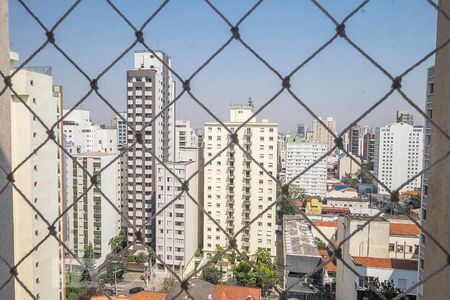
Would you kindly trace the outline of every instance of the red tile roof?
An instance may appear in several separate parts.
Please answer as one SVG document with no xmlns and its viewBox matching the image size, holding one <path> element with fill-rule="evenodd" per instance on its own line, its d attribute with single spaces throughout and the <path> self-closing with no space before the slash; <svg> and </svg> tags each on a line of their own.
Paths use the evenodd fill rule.
<svg viewBox="0 0 450 300">
<path fill-rule="evenodd" d="M 413 270 L 417 270 L 417 261 L 415 260 L 392 259 L 387 258 L 359 257 L 353 256 L 352 258 L 354 263 L 357 265 L 375 268 L 394 269 Z"/>
<path fill-rule="evenodd" d="M 322 207 L 322 212 L 326 212 L 343 213 L 350 213 L 350 210 L 347 208 L 330 207 Z"/>
<path fill-rule="evenodd" d="M 327 271 L 330 272 L 335 272 L 336 270 L 336 265 L 331 261 L 324 266 Z M 319 252 L 322 257 L 322 262 L 325 262 L 329 260 L 328 250 L 319 250 Z"/>
<path fill-rule="evenodd" d="M 135 294 L 130 297 L 132 298 L 130 298 L 126 296 L 120 295 L 116 297 L 112 297 L 108 298 L 107 296 L 97 296 L 91 297 L 91 300 L 107 300 L 111 299 L 116 300 L 164 300 L 167 293 L 157 292 L 147 291 L 143 291 Z"/>
<path fill-rule="evenodd" d="M 164 300 L 167 293 L 157 292 L 147 291 L 143 291 L 133 295 L 131 298 L 131 300 Z"/>
<path fill-rule="evenodd" d="M 419 227 L 415 224 L 408 224 L 394 223 L 390 223 L 390 229 L 389 227 L 390 234 L 395 235 L 413 235 L 418 236 L 420 232 L 420 231 Z"/>
<path fill-rule="evenodd" d="M 336 227 L 338 226 L 338 222 L 336 221 L 313 221 L 313 224 L 317 226 L 328 227 Z"/>
<path fill-rule="evenodd" d="M 261 300 L 261 290 L 258 288 L 253 288 L 237 286 L 233 286 L 217 285 L 214 292 L 213 296 L 213 300 Z"/>
</svg>

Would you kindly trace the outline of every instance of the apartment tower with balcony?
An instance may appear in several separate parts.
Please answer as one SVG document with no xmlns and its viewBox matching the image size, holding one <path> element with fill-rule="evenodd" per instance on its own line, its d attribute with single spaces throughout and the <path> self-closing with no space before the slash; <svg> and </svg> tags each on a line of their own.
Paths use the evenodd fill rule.
<svg viewBox="0 0 450 300">
<path fill-rule="evenodd" d="M 376 129 L 375 153 L 374 158 L 374 170 L 375 174 L 391 191 L 397 189 L 405 182 L 413 177 L 422 170 L 423 160 L 423 127 L 415 126 L 405 123 L 393 123 Z M 417 189 L 421 188 L 421 179 L 420 177 L 413 180 L 407 185 L 400 190 L 405 191 Z M 387 191 L 382 186 L 378 184 L 378 193 L 387 195 Z"/>
<path fill-rule="evenodd" d="M 127 71 L 127 120 L 131 127 L 128 128 L 127 141 L 129 145 L 135 141 L 139 142 L 127 154 L 127 195 L 128 219 L 137 229 L 141 228 L 141 235 L 144 243 L 152 247 L 154 234 L 152 222 L 149 217 L 154 213 L 155 195 L 155 179 L 157 158 L 161 161 L 174 161 L 175 149 L 175 104 L 169 105 L 174 98 L 175 92 L 175 84 L 169 71 L 170 59 L 168 55 L 162 52 L 154 53 L 142 51 L 134 53 L 134 68 Z M 132 229 L 128 228 L 129 241 L 134 241 L 134 234 Z M 132 248 L 139 248 L 140 241 L 136 241 L 138 245 Z"/>
<path fill-rule="evenodd" d="M 251 102 L 247 105 L 231 105 L 230 110 L 230 120 L 224 123 L 231 131 L 236 132 L 239 144 L 246 150 L 248 154 L 244 153 L 237 145 L 232 145 L 215 159 L 206 165 L 204 173 L 204 206 L 209 215 L 216 221 L 232 236 L 243 227 L 248 225 L 252 219 L 276 201 L 276 182 L 257 165 L 251 158 L 248 153 L 275 178 L 277 177 L 277 150 L 278 124 L 263 120 L 258 122 L 255 117 L 250 118 L 255 110 Z M 276 209 L 275 204 L 256 221 L 244 230 L 237 238 L 237 246 L 242 251 L 253 253 L 260 247 L 268 249 L 272 255 L 276 255 L 276 237 L 275 233 L 276 225 Z M 215 155 L 230 143 L 230 134 L 221 124 L 214 122 L 204 123 L 204 157 L 205 161 L 212 159 Z M 203 248 L 209 257 L 213 254 L 217 246 L 225 246 L 229 243 L 225 235 L 221 230 L 208 216 L 204 215 Z M 238 130 L 236 129 L 249 119 L 251 120 Z"/>
<path fill-rule="evenodd" d="M 8 262 L 12 265 L 17 264 L 23 257 L 27 256 L 17 268 L 20 280 L 33 296 L 38 299 L 61 299 L 64 289 L 63 258 L 60 244 L 53 236 L 48 237 L 49 229 L 42 216 L 50 222 L 56 221 L 61 212 L 63 203 L 62 194 L 62 187 L 61 150 L 51 139 L 41 147 L 39 146 L 50 136 L 35 117 L 31 113 L 22 102 L 22 99 L 46 125 L 55 124 L 60 116 L 62 96 L 53 85 L 52 71 L 50 67 L 26 67 L 17 72 L 11 79 L 16 93 L 12 93 L 9 99 L 10 103 L 11 157 L 11 168 L 18 168 L 14 173 L 14 183 L 16 187 L 12 192 L 12 211 L 7 212 L 12 215 L 13 229 L 13 239 L 8 242 L 13 242 L 13 261 Z M 28 293 L 21 285 L 16 283 L 14 289 L 14 297 L 10 292 L 4 299 L 26 299 L 30 297 Z M 55 141 L 60 142 L 62 126 L 56 126 L 53 130 Z M 63 230 L 61 222 L 56 222 L 54 234 L 61 239 Z M 11 53 L 11 61 L 17 61 L 19 56 L 15 53 Z M 25 199 L 29 201 L 35 208 L 34 210 Z M 38 151 L 34 150 L 39 147 Z"/>
</svg>

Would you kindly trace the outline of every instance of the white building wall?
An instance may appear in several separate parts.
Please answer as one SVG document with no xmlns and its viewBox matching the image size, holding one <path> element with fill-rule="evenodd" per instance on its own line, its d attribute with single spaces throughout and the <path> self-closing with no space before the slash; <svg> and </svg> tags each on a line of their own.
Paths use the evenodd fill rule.
<svg viewBox="0 0 450 300">
<path fill-rule="evenodd" d="M 327 144 L 307 143 L 287 143 L 286 150 L 286 181 L 288 182 L 306 169 L 327 152 Z M 305 173 L 294 181 L 295 185 L 305 190 L 306 195 L 311 195 L 325 197 L 327 189 L 326 183 L 327 179 L 327 158 L 324 158 Z"/>
<path fill-rule="evenodd" d="M 169 105 L 175 97 L 175 83 L 168 68 L 152 53 L 144 51 L 137 51 L 134 56 L 134 68 L 128 71 L 127 76 L 127 120 L 137 132 L 146 127 L 142 134 L 142 138 L 145 148 L 141 144 L 137 144 L 134 149 L 127 153 L 128 161 L 128 218 L 133 225 L 139 226 L 145 223 L 144 233 L 145 243 L 151 247 L 153 239 L 152 234 L 153 230 L 150 218 L 153 212 L 154 178 L 157 161 L 154 156 L 163 161 L 175 161 L 175 104 Z M 170 59 L 168 55 L 158 51 L 156 55 L 170 67 Z M 134 132 L 128 129 L 128 143 L 135 140 Z M 128 232 L 130 242 L 133 239 L 133 233 L 130 228 Z M 159 115 L 154 121 L 149 124 L 156 115 Z"/>
<path fill-rule="evenodd" d="M 237 146 L 233 146 L 205 167 L 204 197 L 205 209 L 221 226 L 233 234 L 255 217 L 276 200 L 276 182 L 271 178 L 244 154 Z M 268 171 L 276 178 L 277 174 L 277 148 L 278 124 L 266 121 L 258 122 L 254 118 L 237 132 L 240 145 L 249 150 L 254 158 Z M 260 246 L 269 249 L 273 256 L 276 252 L 275 240 L 276 216 L 276 209 L 274 205 L 259 220 L 254 223 L 238 237 L 238 248 L 254 254 Z M 228 144 L 229 140 L 228 132 L 218 123 L 205 123 L 204 127 L 205 161 L 209 160 Z M 217 245 L 226 246 L 228 242 L 223 233 L 205 214 L 204 219 L 204 250 L 210 254 L 214 252 Z M 230 118 L 232 122 L 225 123 L 231 130 L 235 130 L 239 125 L 250 117 L 253 111 L 253 106 L 232 106 L 230 110 Z"/>
<path fill-rule="evenodd" d="M 70 112 L 63 121 L 64 126 L 63 128 L 68 151 L 74 154 L 88 152 L 100 152 L 115 153 L 117 150 L 117 129 L 113 128 L 102 128 L 97 124 L 90 121 L 90 112 L 86 110 L 77 109 Z M 63 113 L 65 114 L 70 110 L 64 110 Z"/>
<path fill-rule="evenodd" d="M 356 266 L 355 269 L 361 276 L 370 276 L 379 278 L 380 282 L 387 281 L 392 281 L 396 287 L 403 291 L 407 288 L 416 283 L 417 279 L 417 271 L 415 270 L 393 269 L 389 269 L 379 268 L 360 266 Z M 416 288 L 407 294 L 413 295 L 417 294 L 416 293 Z"/>
<path fill-rule="evenodd" d="M 386 126 L 377 128 L 376 133 L 374 167 L 374 171 L 376 175 L 389 189 L 394 190 L 421 171 L 423 163 L 423 128 L 419 127 L 414 127 L 405 123 L 394 123 Z M 405 191 L 415 189 L 421 187 L 421 176 L 418 177 L 400 191 Z M 387 194 L 387 192 L 382 186 L 378 185 L 378 193 Z"/>
<path fill-rule="evenodd" d="M 165 207 L 182 192 L 182 183 L 170 173 L 173 172 L 182 182 L 191 176 L 198 168 L 198 164 L 195 160 L 189 162 L 169 162 L 165 163 L 166 167 L 161 164 L 157 164 L 157 176 L 156 207 L 157 211 L 164 209 L 156 218 L 155 229 L 155 244 L 156 254 L 168 265 L 174 270 L 181 273 L 193 256 L 199 245 L 198 232 L 198 220 L 199 208 L 184 192 L 176 201 Z M 189 194 L 196 200 L 198 200 L 198 176 L 194 176 L 189 182 Z M 157 262 L 157 269 L 167 271 L 163 265 Z"/>
<path fill-rule="evenodd" d="M 44 217 L 51 222 L 57 218 L 60 204 L 59 197 L 58 183 L 60 179 L 58 173 L 58 166 L 60 162 L 58 158 L 59 148 L 50 140 L 25 162 L 14 174 L 16 186 Z M 23 284 L 28 287 L 33 295 L 42 299 L 59 299 L 61 290 L 59 285 L 63 274 L 61 268 L 60 247 L 58 242 L 52 237 L 37 248 L 17 269 Z M 12 79 L 15 90 L 20 96 L 41 119 L 46 124 L 53 124 L 57 121 L 59 98 L 53 96 L 52 76 L 41 73 L 22 69 Z M 12 95 L 11 110 L 12 158 L 12 168 L 16 167 L 47 138 L 47 133 L 16 96 Z M 16 263 L 26 255 L 45 238 L 49 231 L 46 224 L 30 206 L 25 201 L 19 192 L 13 190 L 14 247 L 14 262 Z M 30 295 L 17 283 L 15 289 L 15 299 L 28 299 Z M 61 134 L 59 132 L 55 132 L 56 137 Z"/>
<path fill-rule="evenodd" d="M 70 247 L 78 256 L 82 256 L 86 247 L 92 242 L 96 259 L 96 265 L 98 266 L 103 263 L 106 257 L 111 251 L 109 243 L 110 239 L 118 234 L 118 224 L 119 216 L 117 212 L 101 193 L 94 186 L 80 199 L 76 203 L 68 213 L 68 226 Z M 90 180 L 81 168 L 72 162 L 68 162 L 67 167 L 67 205 L 70 206 L 85 192 L 90 185 Z M 119 162 L 117 160 L 100 174 L 100 189 L 105 195 L 114 205 L 119 206 L 118 193 L 118 182 Z M 115 159 L 115 155 L 111 154 L 97 153 L 85 153 L 74 155 L 79 163 L 92 174 L 100 170 Z"/>
</svg>

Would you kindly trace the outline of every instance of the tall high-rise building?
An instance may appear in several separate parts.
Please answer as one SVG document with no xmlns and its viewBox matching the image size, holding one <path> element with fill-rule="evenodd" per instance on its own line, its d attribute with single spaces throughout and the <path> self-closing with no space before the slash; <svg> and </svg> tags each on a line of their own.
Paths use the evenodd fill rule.
<svg viewBox="0 0 450 300">
<path fill-rule="evenodd" d="M 117 130 L 117 145 L 118 147 L 122 147 L 127 144 L 127 124 L 125 120 L 127 119 L 127 112 L 120 112 L 120 117 L 116 115 L 114 115 L 112 120 L 111 123 L 111 127 Z"/>
<path fill-rule="evenodd" d="M 306 137 L 307 127 L 303 124 L 297 124 L 297 130 L 296 135 L 300 137 L 300 138 L 304 138 Z"/>
<path fill-rule="evenodd" d="M 90 116 L 90 112 L 87 110 L 77 109 L 72 111 L 64 118 L 63 122 L 64 126 L 65 146 L 69 153 L 100 152 L 105 152 L 112 153 L 117 151 L 117 133 L 116 129 L 103 126 L 101 126 L 91 121 Z M 64 110 L 65 115 L 69 110 Z"/>
<path fill-rule="evenodd" d="M 435 75 L 435 70 L 433 66 L 427 70 L 427 76 L 426 99 L 425 110 L 428 117 L 432 118 L 433 106 L 434 85 Z M 426 228 L 427 213 L 428 205 L 429 169 L 423 173 L 422 178 L 421 208 L 421 223 L 422 227 Z M 432 124 L 427 120 L 425 121 L 424 136 L 424 168 L 430 167 L 431 143 L 431 138 Z M 424 277 L 424 266 L 425 246 L 424 242 L 426 238 L 422 232 L 421 234 L 422 236 L 420 240 L 419 255 L 418 280 L 422 280 Z M 418 289 L 419 298 L 423 296 L 421 285 Z"/>
<path fill-rule="evenodd" d="M 423 127 L 413 126 L 406 123 L 393 123 L 376 129 L 376 134 L 374 164 L 375 175 L 391 190 L 397 189 L 402 184 L 414 176 L 422 170 L 423 160 Z M 421 181 L 420 177 L 414 180 L 402 189 L 401 191 L 411 190 L 416 189 L 421 187 Z M 388 192 L 380 185 L 378 185 L 378 192 L 383 194 Z"/>
<path fill-rule="evenodd" d="M 351 128 L 349 130 L 349 147 L 348 151 L 350 152 L 355 156 L 362 156 L 361 145 L 362 141 L 360 137 L 361 137 L 362 129 L 358 124 L 353 124 Z"/>
<path fill-rule="evenodd" d="M 450 294 L 450 285 L 448 284 L 450 276 L 450 268 L 444 266 L 449 263 L 448 253 L 440 249 L 450 249 L 450 237 L 449 233 L 450 223 L 449 213 L 450 209 L 450 190 L 449 186 L 450 170 L 450 161 L 448 157 L 434 166 L 429 172 L 427 194 L 428 198 L 426 220 L 426 230 L 440 245 L 433 242 L 429 235 L 425 239 L 426 246 L 424 256 L 424 264 L 420 267 L 424 270 L 423 277 L 428 279 L 423 284 L 423 299 L 447 299 Z M 447 46 L 443 48 L 435 54 L 434 82 L 427 88 L 432 89 L 433 98 L 432 111 L 428 111 L 429 115 L 435 123 L 439 125 L 442 131 L 448 134 L 450 130 L 450 92 L 448 84 L 450 80 L 450 50 Z M 450 13 L 450 2 L 441 0 L 437 2 L 443 13 L 438 14 L 436 46 L 441 47 L 450 37 L 450 21 L 447 17 Z M 431 164 L 448 154 L 449 148 L 449 139 L 433 126 L 431 133 L 430 153 L 429 160 Z"/>
<path fill-rule="evenodd" d="M 363 149 L 364 147 L 363 154 L 363 159 L 366 160 L 373 161 L 374 157 L 375 145 L 375 133 L 369 131 L 364 135 L 363 144 Z"/>
<path fill-rule="evenodd" d="M 313 122 L 313 129 L 315 138 L 317 143 L 322 144 L 326 144 L 328 147 L 328 149 L 332 149 L 334 147 L 335 143 L 335 139 L 325 127 L 323 127 L 321 123 L 314 119 Z M 331 117 L 327 117 L 324 121 L 323 119 L 324 124 L 335 134 L 336 134 L 336 121 Z M 318 119 L 322 120 L 322 117 Z"/>
<path fill-rule="evenodd" d="M 134 56 L 134 68 L 127 71 L 127 122 L 138 132 L 142 131 L 141 135 L 136 139 L 143 143 L 137 143 L 135 147 L 127 153 L 128 164 L 128 216 L 131 223 L 138 228 L 142 227 L 142 237 L 147 245 L 153 245 L 153 226 L 150 217 L 153 213 L 155 201 L 154 190 L 157 158 L 161 161 L 174 161 L 175 149 L 175 104 L 169 106 L 175 95 L 175 85 L 167 65 L 170 66 L 170 59 L 167 54 L 160 52 L 156 53 L 158 58 L 149 52 L 136 52 Z M 136 137 L 134 132 L 128 127 L 128 143 L 132 144 Z M 133 231 L 130 227 L 128 233 L 130 242 L 134 239 Z M 159 114 L 158 118 L 152 122 L 152 118 Z"/>
<path fill-rule="evenodd" d="M 313 143 L 309 142 L 295 142 L 293 143 L 287 143 L 286 148 L 286 181 L 289 182 L 299 174 L 315 162 L 319 158 L 327 153 L 328 149 L 326 144 Z M 305 194 L 324 197 L 326 195 L 327 187 L 327 158 L 324 158 L 305 173 L 293 182 L 294 185 L 304 190 Z"/>
<path fill-rule="evenodd" d="M 255 164 L 248 155 L 242 152 L 238 146 L 233 145 L 204 168 L 204 185 L 205 209 L 217 222 L 232 235 L 248 223 L 276 200 L 276 182 Z M 253 117 L 248 123 L 237 132 L 239 142 L 273 177 L 277 178 L 277 148 L 278 124 L 263 120 L 259 122 Z M 274 205 L 255 222 L 245 229 L 237 239 L 237 244 L 240 250 L 253 253 L 260 247 L 267 248 L 272 255 L 276 255 L 276 209 Z M 214 122 L 204 123 L 204 145 L 205 161 L 211 159 L 229 143 L 230 139 L 229 133 L 220 123 Z M 204 219 L 204 237 L 203 248 L 209 257 L 214 253 L 217 245 L 226 246 L 228 241 L 222 231 L 205 214 Z M 230 120 L 224 124 L 233 131 L 237 128 L 253 114 L 255 108 L 249 102 L 249 105 L 234 105 L 230 107 Z"/>
<path fill-rule="evenodd" d="M 51 237 L 41 244 L 49 232 L 48 226 L 23 198 L 26 197 L 43 216 L 52 223 L 59 216 L 63 202 L 61 195 L 61 150 L 52 141 L 48 142 L 30 157 L 28 157 L 37 147 L 47 139 L 48 134 L 15 94 L 11 94 L 10 102 L 11 130 L 11 168 L 21 165 L 14 174 L 15 184 L 20 193 L 14 189 L 12 193 L 13 200 L 11 213 L 13 225 L 13 239 L 8 242 L 13 244 L 13 258 L 12 265 L 18 263 L 23 257 L 28 256 L 26 260 L 22 261 L 17 270 L 20 275 L 20 280 L 37 299 L 60 299 L 64 290 L 61 248 L 57 240 Z M 46 124 L 55 124 L 61 111 L 61 95 L 54 93 L 52 73 L 50 67 L 28 67 L 20 70 L 12 78 L 14 89 L 20 97 L 40 118 Z M 20 285 L 16 283 L 13 298 L 9 295 L 5 299 L 26 299 L 30 297 L 25 289 Z M 63 239 L 61 223 L 57 223 L 55 227 L 57 236 Z M 54 129 L 54 134 L 57 141 L 61 138 L 61 126 Z M 18 54 L 12 54 L 13 60 L 18 60 Z M 35 250 L 28 254 L 35 246 Z"/>
<path fill-rule="evenodd" d="M 199 246 L 199 221 L 199 208 L 185 192 L 176 200 L 166 207 L 166 205 L 173 201 L 182 190 L 182 182 L 186 180 L 199 169 L 198 160 L 174 162 L 166 162 L 164 167 L 162 164 L 157 164 L 157 189 L 156 210 L 164 209 L 164 211 L 157 215 L 155 226 L 155 250 L 159 258 L 175 272 L 182 272 L 194 255 Z M 189 194 L 198 202 L 198 176 L 194 176 L 189 182 Z M 163 263 L 157 262 L 156 267 L 160 270 L 168 271 Z M 173 175 L 174 173 L 181 181 L 181 182 Z"/>
<path fill-rule="evenodd" d="M 187 120 L 176 120 L 175 127 L 175 143 L 176 151 L 178 152 L 182 149 L 184 149 L 192 147 L 198 147 L 198 138 L 194 130 L 191 125 L 191 122 Z"/>
<path fill-rule="evenodd" d="M 111 238 L 117 235 L 117 225 L 119 217 L 117 212 L 101 193 L 95 187 L 88 190 L 91 183 L 86 173 L 78 164 L 82 165 L 90 174 L 94 174 L 105 168 L 97 178 L 99 187 L 103 194 L 116 206 L 120 207 L 117 190 L 118 186 L 119 160 L 114 160 L 117 156 L 109 153 L 97 152 L 88 152 L 80 154 L 74 154 L 76 161 L 71 161 L 67 163 L 67 202 L 68 206 L 73 205 L 72 209 L 68 212 L 68 225 L 69 236 L 68 238 L 71 250 L 76 254 L 81 257 L 88 246 L 92 245 L 97 267 L 103 263 L 107 254 L 111 253 L 109 242 Z"/>
<path fill-rule="evenodd" d="M 397 111 L 396 114 L 396 122 L 401 123 L 401 122 L 406 123 L 410 125 L 414 125 L 414 118 L 413 114 L 405 111 Z"/>
</svg>

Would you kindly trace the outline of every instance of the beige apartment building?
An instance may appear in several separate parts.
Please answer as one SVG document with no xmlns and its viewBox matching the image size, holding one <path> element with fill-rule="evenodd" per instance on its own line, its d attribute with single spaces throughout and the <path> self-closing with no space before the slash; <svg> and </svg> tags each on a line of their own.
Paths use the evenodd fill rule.
<svg viewBox="0 0 450 300">
<path fill-rule="evenodd" d="M 276 182 L 246 155 L 238 146 L 233 145 L 205 167 L 204 195 L 205 209 L 231 236 L 237 232 L 276 200 Z M 276 178 L 277 174 L 277 149 L 278 123 L 272 123 L 267 120 L 257 121 L 254 116 L 244 127 L 237 131 L 239 143 L 249 153 L 269 172 Z M 260 247 L 268 249 L 272 255 L 276 254 L 275 234 L 276 224 L 276 206 L 274 205 L 261 217 L 242 232 L 237 238 L 237 244 L 240 250 L 253 253 Z M 210 160 L 230 142 L 229 132 L 220 124 L 215 122 L 209 122 L 204 124 L 205 161 Z M 224 233 L 205 214 L 204 219 L 204 238 L 203 243 L 204 251 L 210 256 L 218 246 L 226 246 L 228 242 Z M 249 105 L 231 105 L 230 110 L 230 120 L 224 123 L 231 131 L 235 131 L 241 124 L 251 117 L 254 111 L 254 106 L 250 102 Z"/>
<path fill-rule="evenodd" d="M 49 222 L 53 222 L 60 215 L 62 206 L 61 189 L 61 150 L 50 140 L 19 167 L 14 174 L 15 183 L 21 193 L 13 189 L 13 204 L 12 211 L 13 219 L 14 263 L 18 262 L 34 247 L 38 246 L 32 254 L 20 264 L 17 270 L 23 283 L 37 299 L 60 299 L 63 295 L 63 275 L 61 247 L 55 238 L 49 237 L 45 243 L 39 244 L 49 233 L 48 226 L 23 198 L 26 197 Z M 54 95 L 53 80 L 50 67 L 27 67 L 16 73 L 12 79 L 14 90 L 46 124 L 51 125 L 56 122 L 61 111 L 61 96 L 57 91 Z M 19 99 L 16 95 L 11 94 L 11 143 L 12 169 L 20 165 L 48 136 L 47 132 Z M 30 295 L 17 283 L 15 289 L 15 299 L 28 299 Z M 62 238 L 62 233 L 61 223 L 57 223 L 55 228 L 57 237 Z M 54 129 L 55 139 L 59 140 L 61 136 L 60 127 Z M 14 61 L 18 61 L 18 54 L 12 53 L 10 58 Z"/>
<path fill-rule="evenodd" d="M 312 125 L 314 133 L 314 137 L 316 141 L 317 142 L 321 144 L 325 144 L 328 146 L 328 150 L 332 149 L 334 147 L 335 143 L 335 139 L 325 127 L 318 121 L 314 119 Z M 321 119 L 323 118 L 319 118 L 335 135 L 336 133 L 336 122 L 332 117 L 328 117 L 324 120 Z"/>
</svg>

